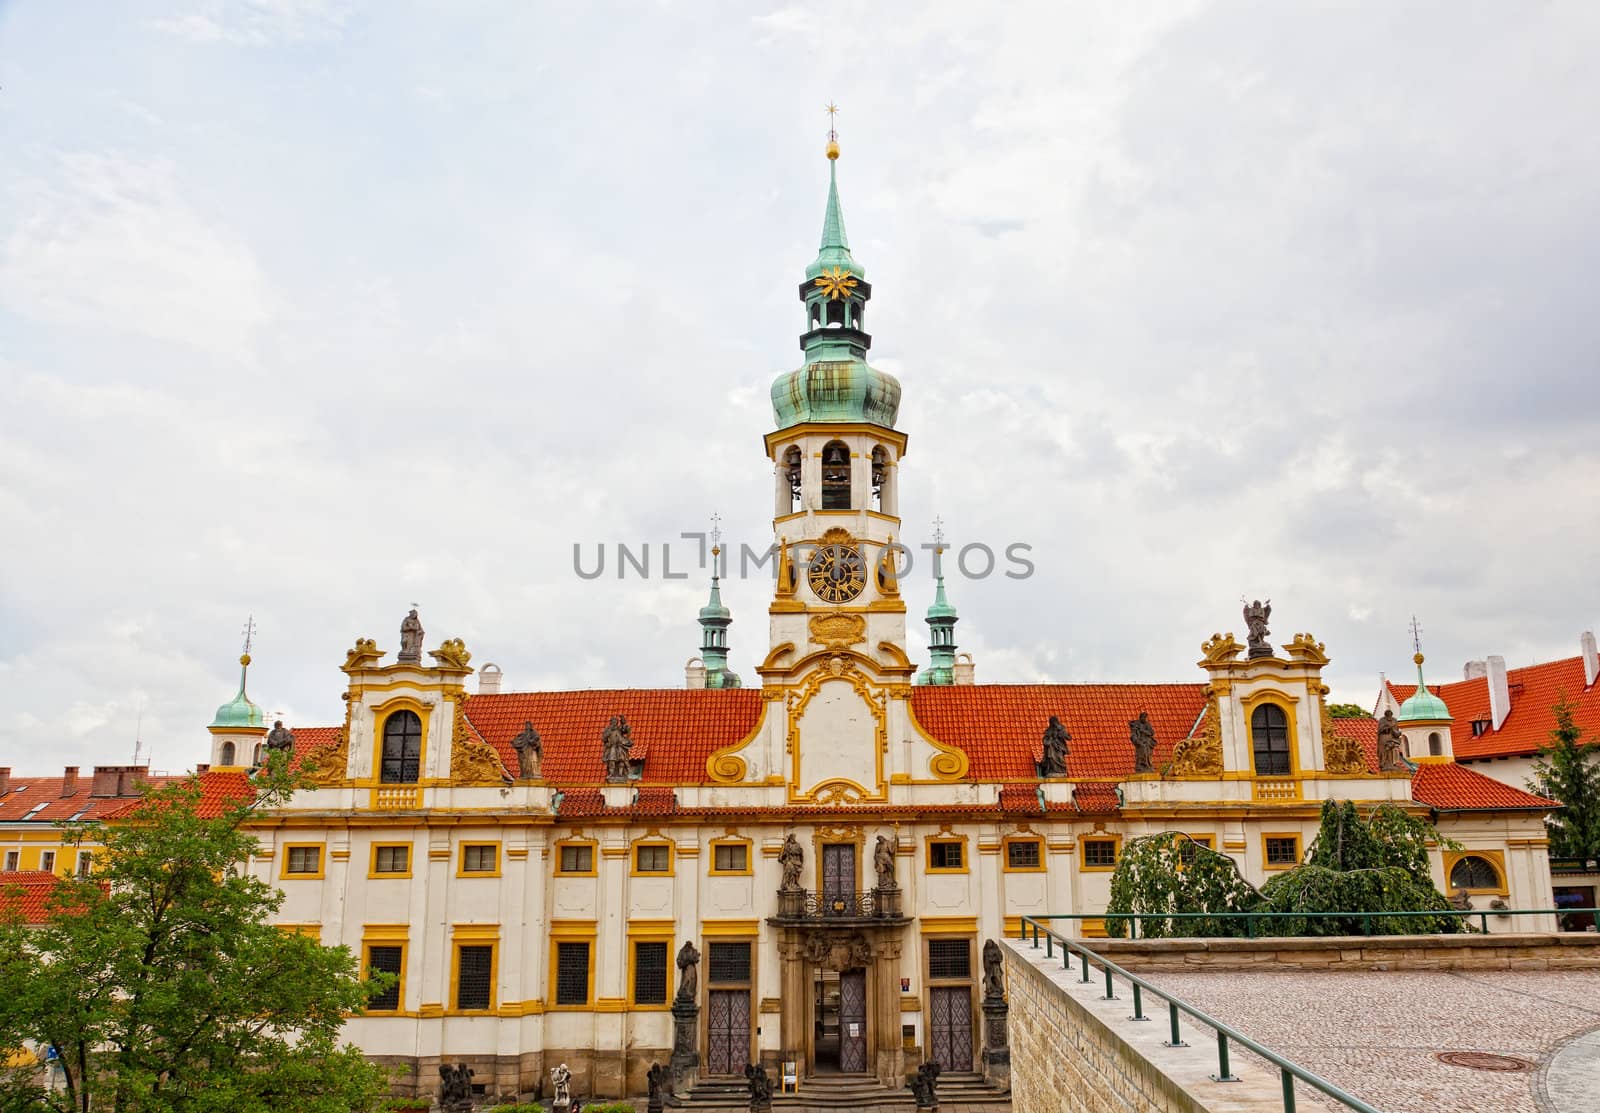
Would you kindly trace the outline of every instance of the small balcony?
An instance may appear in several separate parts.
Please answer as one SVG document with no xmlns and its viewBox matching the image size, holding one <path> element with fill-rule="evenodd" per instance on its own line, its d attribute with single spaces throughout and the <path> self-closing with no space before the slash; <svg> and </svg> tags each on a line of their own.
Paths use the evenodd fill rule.
<svg viewBox="0 0 1600 1113">
<path fill-rule="evenodd" d="M 897 887 L 889 889 L 874 889 L 862 891 L 815 891 L 798 889 L 778 891 L 778 913 L 774 921 L 793 923 L 855 925 L 870 923 L 901 921 L 901 890 Z"/>
</svg>

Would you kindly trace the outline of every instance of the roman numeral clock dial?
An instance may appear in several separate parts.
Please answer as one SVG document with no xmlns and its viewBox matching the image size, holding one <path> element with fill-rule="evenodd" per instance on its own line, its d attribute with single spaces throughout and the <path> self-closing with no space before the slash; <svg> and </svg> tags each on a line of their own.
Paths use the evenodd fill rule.
<svg viewBox="0 0 1600 1113">
<path fill-rule="evenodd" d="M 819 548 L 813 556 L 807 571 L 808 583 L 813 593 L 823 602 L 837 604 L 849 602 L 861 594 L 865 586 L 864 566 L 859 550 L 852 545 L 830 544 Z"/>
</svg>

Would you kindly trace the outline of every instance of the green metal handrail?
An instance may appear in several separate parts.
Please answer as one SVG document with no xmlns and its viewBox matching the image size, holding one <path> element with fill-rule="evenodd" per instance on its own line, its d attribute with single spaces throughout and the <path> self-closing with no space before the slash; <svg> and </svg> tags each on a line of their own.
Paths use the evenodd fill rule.
<svg viewBox="0 0 1600 1113">
<path fill-rule="evenodd" d="M 1255 938 L 1254 925 L 1256 920 L 1293 918 L 1312 919 L 1363 919 L 1363 935 L 1372 936 L 1372 921 L 1376 918 L 1439 916 L 1479 917 L 1482 934 L 1488 934 L 1488 916 L 1500 917 L 1542 915 L 1600 914 L 1600 908 L 1554 908 L 1550 909 L 1520 909 L 1396 911 L 1357 912 L 1351 911 L 1316 912 L 1195 912 L 1068 914 L 1043 914 L 1023 918 L 1039 921 L 1062 920 L 1130 921 L 1130 939 L 1137 939 L 1138 922 L 1144 920 L 1244 920 L 1247 938 Z"/>
<path fill-rule="evenodd" d="M 1033 949 L 1037 949 L 1042 932 L 1046 958 L 1054 957 L 1054 946 L 1060 944 L 1063 969 L 1070 969 L 1074 951 L 1081 957 L 1081 983 L 1090 983 L 1090 962 L 1098 964 L 1104 972 L 1105 993 L 1101 1000 L 1116 1000 L 1113 975 L 1123 977 L 1132 987 L 1134 1014 L 1129 1020 L 1146 1021 L 1153 1019 L 1144 1015 L 1142 992 L 1149 991 L 1168 1005 L 1169 1037 L 1162 1045 L 1170 1047 L 1190 1046 L 1181 1039 L 1180 1014 L 1185 1014 L 1213 1029 L 1217 1037 L 1218 1072 L 1210 1077 L 1217 1082 L 1240 1081 L 1231 1071 L 1229 1051 L 1231 1041 L 1249 1050 L 1280 1069 L 1284 1113 L 1296 1113 L 1295 1081 L 1301 1081 L 1358 1113 L 1382 1113 L 1330 1082 L 1273 1052 L 1222 1021 L 1216 1019 L 1074 941 L 1056 933 L 1040 920 L 1065 917 L 1043 917 L 1023 916 L 1020 941 L 1026 941 L 1031 928 Z"/>
</svg>

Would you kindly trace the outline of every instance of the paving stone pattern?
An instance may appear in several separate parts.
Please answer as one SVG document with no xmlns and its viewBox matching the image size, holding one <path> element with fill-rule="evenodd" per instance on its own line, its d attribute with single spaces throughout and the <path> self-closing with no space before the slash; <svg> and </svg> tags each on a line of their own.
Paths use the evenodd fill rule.
<svg viewBox="0 0 1600 1113">
<path fill-rule="evenodd" d="M 1547 971 L 1150 973 L 1147 979 L 1387 1113 L 1583 1113 L 1600 1105 L 1571 1104 L 1553 1084 L 1547 1097 L 1544 1067 L 1575 1036 L 1600 1028 L 1600 970 Z M 1439 1051 L 1476 1051 L 1521 1057 L 1541 1065 L 1540 1071 L 1492 1072 L 1448 1065 L 1433 1058 Z M 1265 1062 L 1242 1051 L 1236 1057 L 1237 1071 L 1271 1071 Z M 1336 1104 L 1300 1089 L 1300 1108 L 1344 1108 Z"/>
</svg>

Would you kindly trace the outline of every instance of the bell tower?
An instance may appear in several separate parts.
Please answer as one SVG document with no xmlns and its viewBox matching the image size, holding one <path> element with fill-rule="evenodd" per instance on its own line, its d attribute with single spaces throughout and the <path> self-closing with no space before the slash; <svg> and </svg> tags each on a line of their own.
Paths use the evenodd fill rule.
<svg viewBox="0 0 1600 1113">
<path fill-rule="evenodd" d="M 872 340 L 865 330 L 865 310 L 873 289 L 848 245 L 837 182 L 839 143 L 832 127 L 826 149 L 830 178 L 819 250 L 798 289 L 806 327 L 799 340 L 805 359 L 803 367 L 776 378 L 771 389 L 775 428 L 764 440 L 775 474 L 774 535 L 778 556 L 777 586 L 770 608 L 770 651 L 762 675 L 786 673 L 805 660 L 829 651 L 865 658 L 893 675 L 911 669 L 905 654 L 905 604 L 900 595 L 898 545 L 901 527 L 897 494 L 897 472 L 908 438 L 895 428 L 901 392 L 899 381 L 865 362 Z"/>
</svg>

